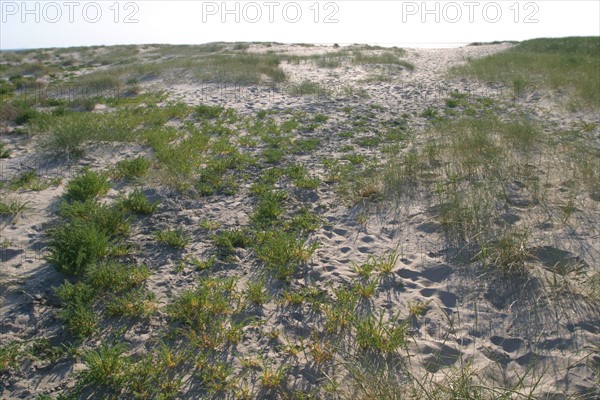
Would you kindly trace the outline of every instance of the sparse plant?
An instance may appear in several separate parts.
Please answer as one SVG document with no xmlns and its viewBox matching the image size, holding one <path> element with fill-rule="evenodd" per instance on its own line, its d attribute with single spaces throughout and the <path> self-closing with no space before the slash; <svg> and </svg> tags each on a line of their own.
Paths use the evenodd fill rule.
<svg viewBox="0 0 600 400">
<path fill-rule="evenodd" d="M 364 299 L 370 299 L 374 295 L 377 288 L 378 282 L 375 280 L 368 281 L 361 282 L 356 282 L 354 286 L 354 290 Z"/>
<path fill-rule="evenodd" d="M 247 283 L 246 288 L 246 296 L 247 300 L 253 304 L 258 305 L 262 305 L 268 301 L 270 297 L 267 291 L 264 278 L 262 278 L 255 281 L 251 281 Z"/>
<path fill-rule="evenodd" d="M 27 207 L 28 202 L 22 202 L 18 200 L 13 199 L 8 201 L 9 202 L 0 201 L 0 216 L 4 215 L 13 216 L 13 217 L 23 212 Z"/>
<path fill-rule="evenodd" d="M 408 303 L 409 315 L 417 317 L 424 316 L 427 312 L 428 311 L 431 300 L 427 300 L 429 301 L 420 301 L 410 302 Z"/>
<path fill-rule="evenodd" d="M 154 232 L 154 236 L 159 242 L 167 244 L 173 247 L 180 248 L 184 248 L 190 243 L 190 239 L 184 231 L 180 229 L 173 229 L 171 230 L 162 230 Z"/>
<path fill-rule="evenodd" d="M 280 387 L 283 383 L 286 371 L 288 366 L 282 365 L 277 368 L 274 368 L 267 364 L 265 364 L 259 379 L 262 387 L 268 391 L 276 389 Z"/>
<path fill-rule="evenodd" d="M 10 370 L 18 367 L 19 345 L 15 342 L 0 345 L 0 376 Z"/>
<path fill-rule="evenodd" d="M 15 179 L 11 181 L 10 188 L 13 190 L 23 189 L 36 191 L 40 191 L 46 189 L 49 185 L 48 183 L 43 181 L 32 169 L 23 173 Z"/>
<path fill-rule="evenodd" d="M 158 201 L 153 202 L 149 200 L 143 192 L 139 189 L 134 189 L 127 197 L 123 197 L 120 201 L 120 206 L 133 213 L 147 215 L 154 213 L 159 205 Z"/>
<path fill-rule="evenodd" d="M 144 177 L 148 172 L 151 165 L 151 161 L 145 157 L 142 156 L 131 159 L 128 159 L 120 161 L 116 164 L 116 167 L 112 175 L 117 178 L 126 179 L 130 180 Z"/>
<path fill-rule="evenodd" d="M 10 157 L 10 150 L 6 148 L 5 149 L 6 145 L 4 143 L 0 143 L 0 159 L 5 159 Z"/>
<path fill-rule="evenodd" d="M 267 269 L 275 273 L 276 277 L 283 280 L 289 280 L 295 274 L 297 269 L 300 265 L 308 260 L 317 247 L 316 243 L 310 244 L 306 244 L 304 240 L 291 233 L 283 231 L 271 230 L 270 231 L 262 232 L 257 235 L 257 243 L 255 249 L 257 255 L 260 260 L 264 262 Z"/>
<path fill-rule="evenodd" d="M 355 324 L 356 332 L 356 342 L 360 348 L 378 351 L 385 353 L 390 353 L 406 346 L 407 342 L 406 333 L 406 327 L 404 323 L 396 323 L 391 320 L 385 321 L 383 313 L 381 313 L 378 318 L 371 314 L 366 317 L 357 320 Z"/>
</svg>

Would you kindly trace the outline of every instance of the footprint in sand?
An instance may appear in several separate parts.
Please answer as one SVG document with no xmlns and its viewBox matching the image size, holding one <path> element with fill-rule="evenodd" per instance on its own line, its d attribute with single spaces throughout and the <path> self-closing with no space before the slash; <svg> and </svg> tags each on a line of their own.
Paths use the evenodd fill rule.
<svg viewBox="0 0 600 400">
<path fill-rule="evenodd" d="M 490 339 L 493 344 L 500 347 L 505 351 L 509 353 L 512 353 L 518 350 L 523 346 L 525 342 L 521 339 L 517 338 L 506 338 L 499 336 L 492 336 Z"/>
<path fill-rule="evenodd" d="M 421 273 L 418 272 L 408 268 L 402 268 L 397 272 L 400 277 L 404 279 L 409 279 L 413 281 L 416 281 L 421 279 L 422 277 Z"/>
<path fill-rule="evenodd" d="M 433 282 L 438 283 L 442 282 L 446 279 L 453 273 L 453 269 L 447 265 L 439 265 L 425 270 L 420 273 L 425 278 Z"/>
<path fill-rule="evenodd" d="M 435 373 L 441 369 L 453 365 L 458 359 L 461 353 L 460 351 L 447 345 L 443 345 L 438 349 L 432 346 L 427 346 L 422 348 L 422 353 L 427 354 L 424 358 L 423 365 L 426 370 L 431 373 Z"/>
<path fill-rule="evenodd" d="M 340 228 L 336 228 L 332 231 L 337 235 L 342 236 L 346 236 L 348 232 L 346 229 Z"/>
<path fill-rule="evenodd" d="M 365 236 L 361 238 L 361 241 L 365 243 L 373 243 L 375 240 L 376 239 L 371 236 Z"/>
<path fill-rule="evenodd" d="M 573 347 L 573 341 L 569 339 L 559 338 L 554 338 L 552 339 L 545 340 L 539 343 L 536 347 L 540 349 L 549 350 L 566 350 Z"/>
<path fill-rule="evenodd" d="M 437 289 L 431 288 L 424 288 L 419 292 L 425 297 L 429 297 L 436 296 L 445 307 L 450 308 L 455 307 L 457 303 L 457 296 L 454 294 L 446 291 L 442 291 Z"/>
<path fill-rule="evenodd" d="M 547 357 L 535 353 L 530 351 L 523 355 L 515 359 L 516 363 L 520 365 L 521 366 L 528 366 L 541 361 Z"/>
</svg>

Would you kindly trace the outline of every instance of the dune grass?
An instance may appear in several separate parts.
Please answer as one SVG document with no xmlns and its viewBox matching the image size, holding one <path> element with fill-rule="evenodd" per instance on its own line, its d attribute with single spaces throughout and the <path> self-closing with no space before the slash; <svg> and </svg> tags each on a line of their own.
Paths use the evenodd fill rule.
<svg viewBox="0 0 600 400">
<path fill-rule="evenodd" d="M 471 61 L 464 66 L 454 68 L 451 74 L 476 78 L 488 82 L 501 82 L 514 90 L 516 95 L 526 90 L 531 91 L 539 89 L 551 90 L 553 93 L 564 92 L 568 94 L 568 107 L 575 109 L 581 107 L 591 108 L 595 110 L 600 110 L 600 82 L 597 77 L 600 66 L 600 37 L 570 37 L 558 39 L 537 39 L 521 42 L 509 50 L 480 59 Z"/>
</svg>

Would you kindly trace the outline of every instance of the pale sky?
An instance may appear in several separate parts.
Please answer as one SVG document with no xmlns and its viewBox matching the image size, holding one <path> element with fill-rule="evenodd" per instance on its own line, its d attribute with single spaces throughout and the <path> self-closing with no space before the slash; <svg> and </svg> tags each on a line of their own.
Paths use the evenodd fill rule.
<svg viewBox="0 0 600 400">
<path fill-rule="evenodd" d="M 286 43 L 343 44 L 364 43 L 410 47 L 449 47 L 477 41 L 522 40 L 539 37 L 600 36 L 600 1 L 558 1 L 554 0 L 534 1 L 513 0 L 481 1 L 362 1 L 358 0 L 234 1 L 97 0 L 93 1 L 12 1 L 0 0 L 0 49 L 6 49 L 152 43 L 195 44 L 218 41 L 274 41 Z"/>
</svg>

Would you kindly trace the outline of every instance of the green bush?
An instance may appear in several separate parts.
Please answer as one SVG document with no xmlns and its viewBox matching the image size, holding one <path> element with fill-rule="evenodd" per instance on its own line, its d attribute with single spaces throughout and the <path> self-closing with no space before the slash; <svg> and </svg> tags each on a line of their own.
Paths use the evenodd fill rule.
<svg viewBox="0 0 600 400">
<path fill-rule="evenodd" d="M 109 261 L 96 264 L 89 268 L 86 274 L 86 281 L 92 286 L 98 289 L 106 290 L 115 293 L 123 292 L 131 289 L 141 284 L 147 279 L 150 274 L 149 268 L 143 265 L 141 266 L 124 264 L 113 261 Z"/>
<path fill-rule="evenodd" d="M 67 330 L 73 335 L 78 338 L 84 338 L 89 336 L 97 330 L 98 318 L 96 313 L 93 308 L 96 293 L 93 287 L 83 282 L 79 282 L 74 284 L 67 281 L 55 291 L 65 306 L 59 311 L 58 316 L 63 322 Z"/>
<path fill-rule="evenodd" d="M 60 226 L 51 231 L 51 240 L 49 246 L 49 254 L 48 259 L 59 271 L 68 275 L 81 275 L 91 265 L 99 261 L 110 253 L 110 238 L 108 234 L 95 224 L 89 224 L 78 221 L 77 222 Z"/>
<path fill-rule="evenodd" d="M 131 212 L 138 214 L 151 214 L 155 212 L 158 206 L 159 202 L 151 202 L 144 194 L 140 189 L 136 189 L 127 196 L 120 201 L 121 207 Z"/>
<path fill-rule="evenodd" d="M 63 203 L 59 209 L 59 215 L 64 218 L 67 222 L 73 223 L 78 222 L 85 224 L 92 224 L 96 226 L 103 232 L 110 236 L 123 235 L 127 235 L 129 231 L 129 223 L 126 217 L 125 211 L 120 207 L 109 205 L 100 204 L 92 200 L 85 201 L 87 202 Z"/>
<path fill-rule="evenodd" d="M 40 113 L 35 110 L 31 108 L 26 108 L 19 110 L 19 111 L 15 119 L 15 123 L 18 125 L 22 125 L 28 122 L 37 116 Z"/>
<path fill-rule="evenodd" d="M 68 201 L 78 201 L 83 202 L 94 199 L 98 196 L 104 195 L 110 187 L 106 175 L 87 169 L 67 183 L 65 196 Z"/>
<path fill-rule="evenodd" d="M 136 178 L 140 178 L 146 175 L 151 165 L 150 160 L 144 157 L 139 157 L 129 160 L 123 160 L 118 162 L 116 166 L 116 170 L 114 174 L 116 178 L 122 178 L 130 180 Z"/>
</svg>

